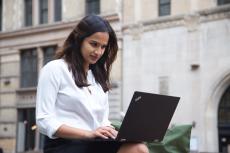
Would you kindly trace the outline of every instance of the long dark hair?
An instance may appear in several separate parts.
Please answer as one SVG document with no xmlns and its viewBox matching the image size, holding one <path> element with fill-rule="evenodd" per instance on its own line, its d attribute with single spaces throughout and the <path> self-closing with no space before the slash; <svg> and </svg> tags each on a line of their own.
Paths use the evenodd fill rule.
<svg viewBox="0 0 230 153">
<path fill-rule="evenodd" d="M 69 35 L 65 41 L 63 46 L 61 50 L 57 52 L 56 56 L 56 60 L 62 58 L 67 62 L 69 70 L 72 71 L 75 83 L 78 87 L 82 87 L 89 86 L 87 79 L 86 73 L 84 70 L 83 66 L 84 60 L 80 50 L 83 40 L 96 32 L 106 32 L 109 34 L 109 38 L 107 46 L 104 53 L 100 59 L 94 64 L 90 65 L 90 69 L 91 69 L 96 81 L 97 82 L 101 85 L 104 91 L 105 92 L 109 90 L 111 86 L 109 78 L 112 64 L 114 61 L 116 57 L 118 49 L 117 40 L 116 34 L 110 25 L 109 22 L 101 17 L 94 15 L 91 15 L 84 17 L 77 25 Z"/>
</svg>

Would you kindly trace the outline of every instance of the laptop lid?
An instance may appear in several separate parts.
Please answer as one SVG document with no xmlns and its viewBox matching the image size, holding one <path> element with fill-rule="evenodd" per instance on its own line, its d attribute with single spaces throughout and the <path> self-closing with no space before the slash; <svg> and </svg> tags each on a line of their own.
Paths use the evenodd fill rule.
<svg viewBox="0 0 230 153">
<path fill-rule="evenodd" d="M 180 98 L 178 97 L 168 96 L 143 92 L 135 91 L 130 104 L 127 111 L 122 123 L 116 139 L 118 140 L 137 141 L 162 141 L 167 130 L 169 125 L 178 103 Z"/>
</svg>

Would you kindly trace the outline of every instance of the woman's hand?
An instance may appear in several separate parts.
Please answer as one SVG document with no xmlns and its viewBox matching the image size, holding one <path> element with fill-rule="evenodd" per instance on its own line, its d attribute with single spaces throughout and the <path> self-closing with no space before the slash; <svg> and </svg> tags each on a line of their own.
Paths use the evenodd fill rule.
<svg viewBox="0 0 230 153">
<path fill-rule="evenodd" d="M 112 127 L 110 126 L 103 126 L 105 127 L 100 127 L 95 130 L 90 132 L 90 136 L 88 137 L 94 138 L 99 137 L 105 139 L 111 138 L 114 139 L 116 138 L 118 132 Z"/>
<path fill-rule="evenodd" d="M 118 132 L 113 128 L 114 127 L 108 126 L 100 127 L 93 131 L 89 131 L 81 129 L 71 127 L 63 124 L 63 125 L 60 126 L 54 135 L 54 136 L 62 138 L 80 139 L 82 138 L 85 139 L 85 138 L 90 139 L 95 138 L 97 137 L 106 139 L 111 138 L 115 139 L 115 136 L 116 138 Z"/>
</svg>

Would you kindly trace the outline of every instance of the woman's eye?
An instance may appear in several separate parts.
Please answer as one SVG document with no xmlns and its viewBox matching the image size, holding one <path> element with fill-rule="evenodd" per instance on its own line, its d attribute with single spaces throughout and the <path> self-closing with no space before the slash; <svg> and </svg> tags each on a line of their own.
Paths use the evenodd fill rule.
<svg viewBox="0 0 230 153">
<path fill-rule="evenodd" d="M 104 49 L 108 46 L 104 45 L 100 48 Z"/>
<path fill-rule="evenodd" d="M 90 43 L 93 47 L 97 47 L 97 43 L 96 42 L 92 42 Z"/>
</svg>

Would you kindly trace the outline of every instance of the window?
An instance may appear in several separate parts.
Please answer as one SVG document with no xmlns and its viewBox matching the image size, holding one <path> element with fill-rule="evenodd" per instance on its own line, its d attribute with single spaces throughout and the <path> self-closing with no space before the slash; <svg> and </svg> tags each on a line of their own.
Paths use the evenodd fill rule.
<svg viewBox="0 0 230 153">
<path fill-rule="evenodd" d="M 50 46 L 48 47 L 44 47 L 43 49 L 43 53 L 44 57 L 43 64 L 44 65 L 50 61 L 53 60 L 55 54 L 56 48 L 56 46 Z"/>
<path fill-rule="evenodd" d="M 24 3 L 25 1 L 24 5 L 25 3 L 25 13 L 24 11 L 25 15 L 25 26 L 31 26 L 32 24 L 32 0 L 25 0 Z"/>
<path fill-rule="evenodd" d="M 230 0 L 218 0 L 218 5 L 230 4 Z"/>
<path fill-rule="evenodd" d="M 35 87 L 37 84 L 37 54 L 36 49 L 31 49 L 27 50 L 23 50 L 21 53 L 21 62 L 20 66 L 21 70 L 21 77 L 20 82 L 21 88 L 28 87 Z"/>
<path fill-rule="evenodd" d="M 61 21 L 62 19 L 62 0 L 55 0 L 54 3 L 54 21 Z"/>
<path fill-rule="evenodd" d="M 100 12 L 100 0 L 86 0 L 86 14 L 99 14 Z"/>
<path fill-rule="evenodd" d="M 2 0 L 0 0 L 0 32 L 2 29 Z"/>
<path fill-rule="evenodd" d="M 19 109 L 18 112 L 18 127 L 17 125 L 18 133 L 17 131 L 18 135 L 17 139 L 21 141 L 17 141 L 17 152 L 22 152 L 32 150 L 34 150 L 35 146 L 35 143 L 36 131 L 34 127 L 35 125 L 35 108 L 28 108 L 24 109 Z"/>
<path fill-rule="evenodd" d="M 218 117 L 219 119 L 219 124 L 229 124 L 230 126 L 230 87 L 228 87 L 228 88 L 223 95 L 220 102 L 219 107 Z"/>
<path fill-rule="evenodd" d="M 161 76 L 157 79 L 159 79 L 159 93 L 164 95 L 168 95 L 169 89 L 169 77 L 167 76 Z"/>
<path fill-rule="evenodd" d="M 170 0 L 159 0 L 159 16 L 163 16 L 170 15 L 171 9 L 171 4 Z"/>
<path fill-rule="evenodd" d="M 230 86 L 229 86 L 222 96 L 219 104 L 218 115 L 218 128 L 219 136 L 218 134 L 219 140 L 219 152 L 224 153 L 228 153 L 229 147 L 228 147 L 230 143 L 230 124 Z"/>
<path fill-rule="evenodd" d="M 48 23 L 48 0 L 40 0 L 39 3 L 40 1 L 39 6 L 39 17 L 40 15 L 39 19 L 40 19 L 39 23 L 41 24 Z"/>
</svg>

